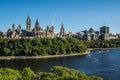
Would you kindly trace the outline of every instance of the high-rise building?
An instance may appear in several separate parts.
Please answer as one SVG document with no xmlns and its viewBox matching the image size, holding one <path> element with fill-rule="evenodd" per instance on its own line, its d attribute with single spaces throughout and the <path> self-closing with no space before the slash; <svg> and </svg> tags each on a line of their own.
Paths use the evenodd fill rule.
<svg viewBox="0 0 120 80">
<path fill-rule="evenodd" d="M 109 27 L 105 26 L 101 27 L 100 28 L 100 34 L 109 34 Z"/>
<path fill-rule="evenodd" d="M 102 26 L 104 27 L 100 27 L 100 32 L 101 36 L 100 34 L 101 39 L 105 40 L 109 40 L 110 39 L 109 28 L 110 27 Z"/>
<path fill-rule="evenodd" d="M 29 16 L 27 16 L 26 25 L 26 30 L 31 30 L 31 20 Z"/>
</svg>

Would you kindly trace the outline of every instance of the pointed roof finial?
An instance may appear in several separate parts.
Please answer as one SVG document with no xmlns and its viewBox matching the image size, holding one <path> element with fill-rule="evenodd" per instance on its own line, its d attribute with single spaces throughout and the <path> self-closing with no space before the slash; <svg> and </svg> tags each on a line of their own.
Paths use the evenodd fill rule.
<svg viewBox="0 0 120 80">
<path fill-rule="evenodd" d="M 61 27 L 64 28 L 64 25 L 62 21 Z"/>
<path fill-rule="evenodd" d="M 38 25 L 39 24 L 38 17 L 36 20 L 36 25 Z"/>
<path fill-rule="evenodd" d="M 30 16 L 28 12 L 27 19 L 28 20 L 30 20 Z"/>
</svg>

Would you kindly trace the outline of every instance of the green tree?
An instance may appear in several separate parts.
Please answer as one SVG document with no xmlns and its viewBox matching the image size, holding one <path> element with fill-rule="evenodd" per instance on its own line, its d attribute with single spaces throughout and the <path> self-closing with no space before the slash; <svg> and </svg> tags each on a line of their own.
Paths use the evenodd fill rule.
<svg viewBox="0 0 120 80">
<path fill-rule="evenodd" d="M 22 79 L 25 80 L 34 80 L 38 77 L 37 76 L 29 67 L 25 68 L 24 68 L 22 72 Z"/>
<path fill-rule="evenodd" d="M 8 69 L 10 68 L 6 68 L 4 69 L 0 69 L 0 80 L 21 80 L 22 76 L 18 70 Z"/>
<path fill-rule="evenodd" d="M 5 56 L 9 55 L 10 51 L 11 53 L 10 49 L 6 48 L 3 48 L 3 52 Z"/>
<path fill-rule="evenodd" d="M 94 76 L 87 76 L 84 72 L 80 72 L 76 70 L 67 68 L 68 67 L 56 66 L 52 68 L 51 69 L 49 72 L 40 72 L 39 75 L 39 79 L 42 80 L 104 80 L 102 78 Z"/>
</svg>

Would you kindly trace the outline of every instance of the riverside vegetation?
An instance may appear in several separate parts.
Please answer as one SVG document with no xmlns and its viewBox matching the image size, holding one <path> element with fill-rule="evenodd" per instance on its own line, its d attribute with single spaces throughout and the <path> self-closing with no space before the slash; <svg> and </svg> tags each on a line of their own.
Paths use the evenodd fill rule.
<svg viewBox="0 0 120 80">
<path fill-rule="evenodd" d="M 119 50 L 120 46 L 120 40 L 108 40 L 110 41 L 106 40 L 92 40 L 90 41 L 84 41 L 84 45 L 86 45 L 88 49 L 89 48 L 116 48 L 117 49 L 118 48 Z"/>
<path fill-rule="evenodd" d="M 73 38 L 56 38 L 52 39 L 46 38 L 39 39 L 41 38 L 36 38 L 32 39 L 28 38 L 22 38 L 20 39 L 0 39 L 0 56 L 38 56 L 55 55 L 72 54 L 77 53 L 81 53 L 85 52 L 90 48 L 119 48 L 120 46 L 120 40 L 114 40 L 106 41 L 102 40 L 88 41 L 84 41 Z"/>
<path fill-rule="evenodd" d="M 51 67 L 50 71 L 46 72 L 40 72 L 37 74 L 34 73 L 34 71 L 32 71 L 29 67 L 25 68 L 21 71 L 16 70 L 8 68 L 2 69 L 0 69 L 0 80 L 103 80 L 102 78 L 94 76 L 87 76 L 84 72 L 80 72 L 76 70 L 67 68 L 65 67 L 60 66 L 56 66 L 52 68 Z"/>
<path fill-rule="evenodd" d="M 79 41 L 78 39 L 72 38 L 64 38 L 66 39 L 58 38 L 51 39 L 45 38 L 40 39 L 38 38 L 33 39 L 27 38 L 28 39 L 22 38 L 20 39 L 0 39 L 0 55 L 3 56 L 38 56 L 43 55 L 41 56 L 50 55 L 60 55 L 65 54 L 80 53 L 84 52 L 88 49 L 87 48 L 84 44 L 83 41 Z"/>
</svg>

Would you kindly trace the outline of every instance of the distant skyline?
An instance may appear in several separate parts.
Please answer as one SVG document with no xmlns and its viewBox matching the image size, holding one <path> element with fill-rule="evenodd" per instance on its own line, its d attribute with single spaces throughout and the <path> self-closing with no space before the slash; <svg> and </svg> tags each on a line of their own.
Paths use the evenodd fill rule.
<svg viewBox="0 0 120 80">
<path fill-rule="evenodd" d="M 62 23 L 64 24 L 65 30 L 66 32 L 70 31 L 74 32 L 81 31 L 87 29 L 87 30 L 91 27 L 97 30 L 104 25 L 109 26 L 110 28 L 110 32 L 115 34 L 116 33 L 120 33 L 120 0 L 0 0 L 0 30 L 5 31 L 7 31 L 7 29 L 11 28 L 13 23 L 15 24 L 15 28 L 17 28 L 17 27 L 20 23 L 23 29 L 26 29 L 26 20 L 28 15 L 30 16 L 32 23 L 32 28 L 34 27 L 36 20 L 37 19 L 38 19 L 40 24 L 43 29 L 45 29 L 47 25 L 51 25 L 54 24 L 55 30 L 55 32 L 59 32 Z"/>
</svg>

